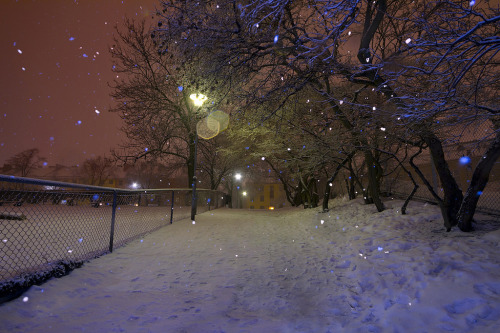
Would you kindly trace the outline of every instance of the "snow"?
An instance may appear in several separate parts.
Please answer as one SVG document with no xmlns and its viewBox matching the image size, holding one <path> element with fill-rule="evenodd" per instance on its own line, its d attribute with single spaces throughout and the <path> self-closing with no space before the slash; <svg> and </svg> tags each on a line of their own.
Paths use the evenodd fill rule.
<svg viewBox="0 0 500 333">
<path fill-rule="evenodd" d="M 410 202 L 407 215 L 400 215 L 401 200 L 385 201 L 387 209 L 379 214 L 373 205 L 363 205 L 360 200 L 351 201 L 336 199 L 330 203 L 330 212 L 323 213 L 310 209 L 289 208 L 271 211 L 220 209 L 198 215 L 194 225 L 190 219 L 180 221 L 132 242 L 108 255 L 95 259 L 68 275 L 31 288 L 20 297 L 0 307 L 0 332 L 65 332 L 82 331 L 105 332 L 415 332 L 500 332 L 500 259 L 498 255 L 500 238 L 500 223 L 497 216 L 478 215 L 475 233 L 462 233 L 457 228 L 446 234 L 438 207 L 420 202 Z"/>
</svg>

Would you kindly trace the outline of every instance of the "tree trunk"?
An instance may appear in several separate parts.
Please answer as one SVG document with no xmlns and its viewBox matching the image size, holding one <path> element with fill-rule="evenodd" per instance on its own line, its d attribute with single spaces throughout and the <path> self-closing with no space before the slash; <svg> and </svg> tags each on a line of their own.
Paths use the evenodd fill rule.
<svg viewBox="0 0 500 333">
<path fill-rule="evenodd" d="M 350 153 L 340 164 L 338 164 L 331 178 L 327 180 L 325 192 L 324 194 L 322 208 L 323 208 L 323 212 L 327 212 L 329 210 L 328 206 L 328 202 L 330 197 L 331 189 L 331 187 L 336 177 L 342 168 L 354 155 L 354 153 Z M 348 190 L 349 192 L 349 187 Z"/>
<path fill-rule="evenodd" d="M 375 165 L 375 160 L 371 151 L 367 150 L 365 153 L 366 164 L 368 169 L 368 174 L 369 184 L 368 189 L 371 197 L 376 207 L 378 212 L 382 212 L 385 208 L 380 198 L 380 184 L 378 174 L 378 168 L 376 164 Z"/>
<path fill-rule="evenodd" d="M 440 205 L 441 212 L 444 220 L 444 225 L 447 231 L 450 231 L 452 227 L 458 223 L 457 217 L 463 198 L 463 194 L 453 176 L 445 159 L 444 153 L 441 141 L 433 133 L 429 133 L 422 138 L 429 148 L 431 153 L 431 157 L 436 168 L 444 193 L 444 197 Z"/>
<path fill-rule="evenodd" d="M 477 203 L 488 181 L 490 173 L 495 164 L 496 160 L 500 157 L 500 133 L 498 133 L 494 141 L 479 162 L 475 169 L 469 186 L 464 197 L 457 217 L 458 227 L 463 231 L 467 232 L 473 230 L 472 223 L 473 218 L 477 205 Z"/>
</svg>

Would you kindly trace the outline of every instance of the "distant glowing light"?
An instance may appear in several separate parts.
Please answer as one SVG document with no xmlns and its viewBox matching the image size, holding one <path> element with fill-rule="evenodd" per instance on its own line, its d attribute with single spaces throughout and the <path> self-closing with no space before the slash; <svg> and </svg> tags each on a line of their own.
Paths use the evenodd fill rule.
<svg viewBox="0 0 500 333">
<path fill-rule="evenodd" d="M 277 35 L 275 35 L 274 39 L 274 43 L 277 43 L 279 39 L 279 36 Z"/>
<path fill-rule="evenodd" d="M 343 100 L 340 100 L 339 103 L 341 106 L 343 104 Z"/>
<path fill-rule="evenodd" d="M 69 40 L 70 41 L 72 41 L 76 39 L 74 37 L 70 37 Z"/>
<path fill-rule="evenodd" d="M 376 109 L 375 105 L 372 109 L 373 109 L 374 112 Z"/>
<path fill-rule="evenodd" d="M 28 302 L 29 298 L 28 297 L 24 297 L 23 300 L 23 302 Z"/>
<path fill-rule="evenodd" d="M 319 221 L 322 223 L 320 224 L 324 224 L 325 221 L 323 220 Z"/>
<path fill-rule="evenodd" d="M 386 131 L 386 128 L 385 127 L 381 127 L 380 130 L 382 131 Z"/>
<path fill-rule="evenodd" d="M 471 160 L 469 156 L 463 156 L 459 158 L 459 163 L 462 165 L 467 165 L 471 163 Z"/>
<path fill-rule="evenodd" d="M 469 4 L 471 7 L 475 5 L 475 1 L 473 0 L 472 1 L 471 0 Z"/>
<path fill-rule="evenodd" d="M 269 210 L 273 210 L 276 208 L 273 206 L 271 206 L 270 205 Z"/>
<path fill-rule="evenodd" d="M 193 220 L 192 223 L 193 225 L 197 223 Z"/>
<path fill-rule="evenodd" d="M 262 159 L 264 162 L 265 158 L 266 157 L 261 157 L 261 161 Z"/>
<path fill-rule="evenodd" d="M 349 36 L 352 34 L 350 30 L 348 33 L 348 37 Z"/>
<path fill-rule="evenodd" d="M 236 173 L 238 174 L 235 174 L 235 179 L 237 180 L 241 180 L 242 176 L 240 173 Z"/>
<path fill-rule="evenodd" d="M 407 38 L 405 41 L 406 45 L 407 44 L 411 43 L 411 38 Z"/>
<path fill-rule="evenodd" d="M 245 191 L 243 192 L 242 193 L 243 196 L 247 196 L 247 192 Z"/>
<path fill-rule="evenodd" d="M 25 71 L 27 69 L 24 67 L 22 67 L 22 70 Z"/>
<path fill-rule="evenodd" d="M 88 55 L 84 53 L 83 56 L 85 58 L 89 57 L 88 56 Z"/>
<path fill-rule="evenodd" d="M 18 49 L 17 52 L 20 54 L 24 53 L 21 51 L 23 50 Z"/>
<path fill-rule="evenodd" d="M 478 196 L 482 195 L 483 192 L 482 191 L 478 191 L 477 194 Z"/>
<path fill-rule="evenodd" d="M 100 111 L 96 109 L 95 108 L 95 113 L 98 114 L 100 114 Z"/>
<path fill-rule="evenodd" d="M 179 86 L 178 89 L 181 93 L 183 90 L 183 86 Z"/>
</svg>

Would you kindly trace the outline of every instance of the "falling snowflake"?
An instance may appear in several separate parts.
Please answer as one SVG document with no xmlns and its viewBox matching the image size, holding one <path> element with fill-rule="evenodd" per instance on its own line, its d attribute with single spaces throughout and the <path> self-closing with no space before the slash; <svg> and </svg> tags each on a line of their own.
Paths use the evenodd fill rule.
<svg viewBox="0 0 500 333">
<path fill-rule="evenodd" d="M 463 156 L 459 158 L 459 163 L 462 165 L 466 165 L 470 164 L 471 160 L 469 156 Z"/>
</svg>

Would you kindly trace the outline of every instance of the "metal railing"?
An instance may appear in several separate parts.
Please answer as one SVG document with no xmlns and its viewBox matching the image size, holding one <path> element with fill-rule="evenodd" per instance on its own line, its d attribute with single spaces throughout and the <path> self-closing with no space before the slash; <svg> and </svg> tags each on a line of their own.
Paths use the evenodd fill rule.
<svg viewBox="0 0 500 333">
<path fill-rule="evenodd" d="M 60 276 L 87 261 L 103 254 L 108 253 L 134 239 L 179 220 L 190 218 L 192 193 L 191 189 L 153 189 L 131 190 L 101 187 L 0 175 L 0 303 L 15 296 L 17 292 L 53 276 Z M 197 189 L 197 212 L 199 213 L 224 206 L 225 201 L 224 195 L 217 191 Z"/>
</svg>

